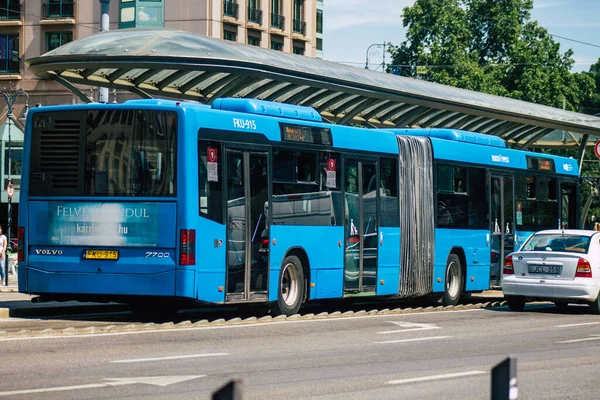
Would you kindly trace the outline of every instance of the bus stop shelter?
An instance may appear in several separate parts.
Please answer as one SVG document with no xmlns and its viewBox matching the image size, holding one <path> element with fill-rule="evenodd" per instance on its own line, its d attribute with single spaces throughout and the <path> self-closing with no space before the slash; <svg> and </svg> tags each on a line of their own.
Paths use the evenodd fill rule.
<svg viewBox="0 0 600 400">
<path fill-rule="evenodd" d="M 509 146 L 521 149 L 535 147 L 580 146 L 579 159 L 581 165 L 585 147 L 600 136 L 600 118 L 522 101 L 456 88 L 429 82 L 256 47 L 202 36 L 187 32 L 161 29 L 134 29 L 106 32 L 71 42 L 39 57 L 28 60 L 29 67 L 38 77 L 55 80 L 73 92 L 84 102 L 91 102 L 83 86 L 107 87 L 131 92 L 143 98 L 162 97 L 191 100 L 207 104 L 220 97 L 246 97 L 313 107 L 329 122 L 360 125 L 376 128 L 389 127 L 452 128 L 495 135 L 505 140 Z"/>
</svg>

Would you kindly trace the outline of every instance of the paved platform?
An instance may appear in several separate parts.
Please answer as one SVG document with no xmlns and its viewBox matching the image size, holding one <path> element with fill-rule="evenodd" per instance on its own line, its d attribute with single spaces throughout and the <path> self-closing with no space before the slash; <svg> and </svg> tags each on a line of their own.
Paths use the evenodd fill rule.
<svg viewBox="0 0 600 400">
<path fill-rule="evenodd" d="M 46 317 L 50 316 L 57 317 L 64 315 L 95 313 L 117 312 L 129 310 L 128 306 L 124 304 L 114 303 L 92 303 L 70 302 L 56 302 L 32 303 L 31 300 L 34 296 L 29 295 L 18 292 L 17 280 L 10 274 L 8 288 L 4 286 L 0 290 L 0 318 L 21 317 L 25 318 Z M 503 299 L 503 295 L 501 291 L 497 290 L 491 290 L 480 293 L 469 294 L 466 300 L 473 302 L 484 302 L 499 301 Z"/>
</svg>

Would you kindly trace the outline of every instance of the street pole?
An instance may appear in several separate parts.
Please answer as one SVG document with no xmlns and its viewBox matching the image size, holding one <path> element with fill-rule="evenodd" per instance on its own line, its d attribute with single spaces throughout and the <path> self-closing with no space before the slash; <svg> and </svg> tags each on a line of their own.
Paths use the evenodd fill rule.
<svg viewBox="0 0 600 400">
<path fill-rule="evenodd" d="M 369 69 L 369 53 L 372 47 L 383 47 L 383 63 L 384 73 L 385 71 L 385 52 L 386 46 L 385 42 L 382 44 L 372 44 L 367 48 L 366 55 L 365 69 Z"/>
<path fill-rule="evenodd" d="M 13 105 L 19 95 L 26 95 L 26 110 L 28 109 L 29 99 L 29 95 L 21 89 L 17 91 L 11 93 L 0 90 L 0 94 L 4 96 L 8 109 L 7 123 L 8 125 L 8 152 L 7 156 L 8 170 L 8 184 L 6 189 L 12 187 L 11 166 L 11 149 L 12 145 L 11 138 L 11 131 L 12 119 L 14 118 L 13 109 Z M 7 250 L 11 248 L 11 235 L 12 213 L 12 196 L 8 196 L 8 189 L 7 191 L 8 212 L 7 241 Z M 9 262 L 7 253 L 5 253 L 5 285 L 8 286 Z"/>
<path fill-rule="evenodd" d="M 109 32 L 109 21 L 110 23 L 109 12 L 110 0 L 100 0 L 101 10 L 101 19 L 100 24 L 101 32 Z M 104 87 L 99 87 L 98 92 L 98 101 L 102 103 L 109 103 L 109 92 L 108 88 Z"/>
</svg>

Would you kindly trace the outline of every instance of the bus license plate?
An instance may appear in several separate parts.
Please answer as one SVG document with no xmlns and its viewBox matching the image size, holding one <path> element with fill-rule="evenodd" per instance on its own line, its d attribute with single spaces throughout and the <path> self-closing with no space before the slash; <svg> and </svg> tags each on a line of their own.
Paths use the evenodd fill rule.
<svg viewBox="0 0 600 400">
<path fill-rule="evenodd" d="M 115 250 L 86 250 L 84 254 L 84 259 L 99 260 L 118 260 L 119 256 L 119 252 Z"/>
<path fill-rule="evenodd" d="M 560 274 L 560 266 L 552 265 L 529 265 L 528 268 L 528 272 L 534 274 Z"/>
</svg>

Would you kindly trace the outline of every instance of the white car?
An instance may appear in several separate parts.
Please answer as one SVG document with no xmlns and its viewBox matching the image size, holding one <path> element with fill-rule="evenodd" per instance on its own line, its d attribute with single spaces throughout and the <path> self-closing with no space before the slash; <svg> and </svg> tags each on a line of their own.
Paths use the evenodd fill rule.
<svg viewBox="0 0 600 400">
<path fill-rule="evenodd" d="M 564 308 L 570 303 L 582 303 L 589 304 L 593 314 L 600 314 L 600 232 L 584 230 L 545 230 L 536 233 L 529 237 L 519 250 L 508 255 L 505 259 L 502 277 L 502 289 L 510 310 L 522 311 L 526 302 L 540 300 L 553 301 L 557 307 Z"/>
</svg>

